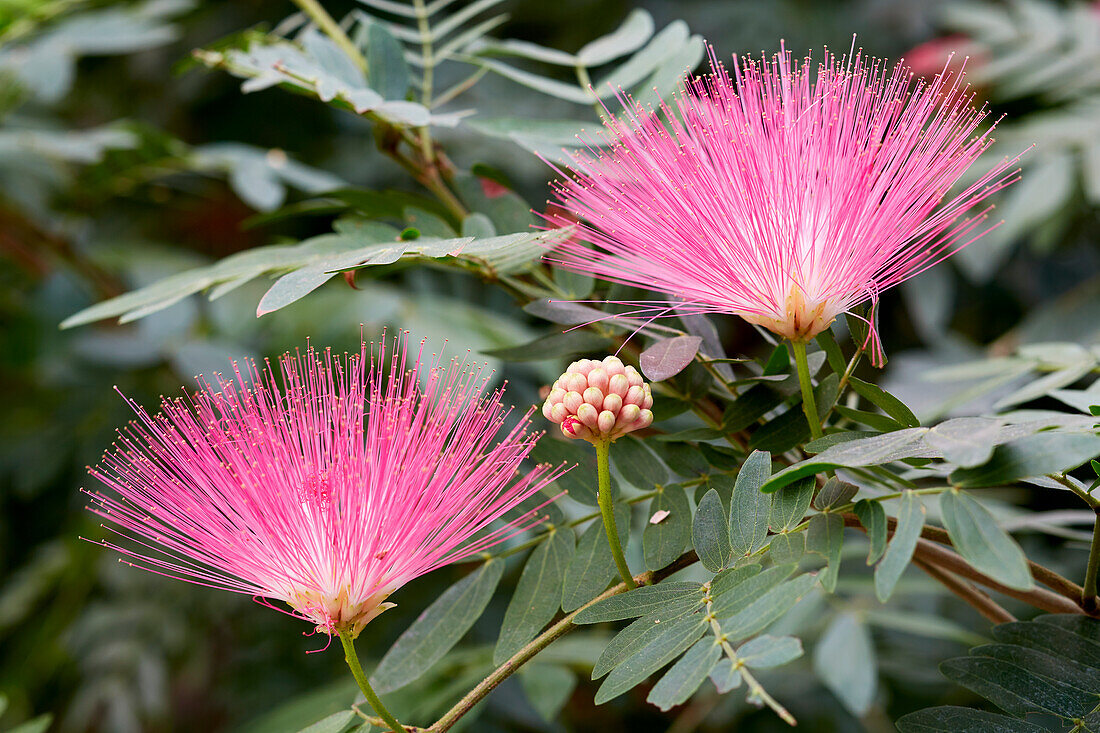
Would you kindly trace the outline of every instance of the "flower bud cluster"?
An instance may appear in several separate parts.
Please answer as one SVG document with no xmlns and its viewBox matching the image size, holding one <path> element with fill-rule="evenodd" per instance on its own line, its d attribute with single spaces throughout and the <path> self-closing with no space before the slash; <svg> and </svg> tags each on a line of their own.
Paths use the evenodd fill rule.
<svg viewBox="0 0 1100 733">
<path fill-rule="evenodd" d="M 651 388 L 633 366 L 626 365 L 617 357 L 609 356 L 602 360 L 583 359 L 572 363 L 564 374 L 556 380 L 543 406 L 543 414 L 550 421 L 560 425 L 563 434 L 570 438 L 583 439 L 593 443 L 603 440 L 613 440 L 632 431 L 648 427 L 653 421 Z"/>
</svg>

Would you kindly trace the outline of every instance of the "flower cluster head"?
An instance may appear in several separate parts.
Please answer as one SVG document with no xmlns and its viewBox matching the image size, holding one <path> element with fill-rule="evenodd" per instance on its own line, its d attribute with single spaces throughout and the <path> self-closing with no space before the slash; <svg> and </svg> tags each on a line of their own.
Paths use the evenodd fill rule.
<svg viewBox="0 0 1100 733">
<path fill-rule="evenodd" d="M 405 335 L 394 340 L 389 351 L 385 335 L 379 344 L 363 344 L 359 353 L 336 355 L 327 350 L 284 355 L 277 365 L 235 364 L 232 377 L 204 381 L 195 395 L 162 401 L 162 411 L 153 417 L 131 402 L 138 415 L 92 473 L 114 491 L 92 493 L 93 508 L 123 540 L 120 545 L 104 541 L 136 566 L 195 583 L 287 603 L 293 615 L 313 623 L 319 631 L 358 634 L 366 623 L 388 608 L 387 597 L 411 579 L 480 552 L 539 520 L 534 510 L 489 532 L 487 526 L 553 480 L 561 472 L 543 464 L 515 478 L 538 436 L 527 432 L 529 413 L 512 428 L 503 428 L 510 410 L 500 404 L 502 389 L 488 389 L 489 374 L 465 362 L 423 361 L 424 343 L 410 366 Z"/>
<path fill-rule="evenodd" d="M 595 444 L 604 440 L 613 440 L 626 434 L 649 426 L 653 421 L 651 388 L 633 366 L 626 365 L 614 355 L 601 360 L 583 359 L 572 363 L 555 382 L 543 406 L 543 414 L 548 420 L 561 426 L 562 433 L 569 438 L 583 439 Z"/>
<path fill-rule="evenodd" d="M 988 112 L 973 105 L 974 94 L 958 75 L 946 69 L 930 81 L 916 79 L 903 63 L 891 67 L 856 50 L 841 59 L 828 52 L 816 65 L 809 56 L 799 62 L 785 49 L 771 58 L 734 60 L 733 78 L 711 53 L 712 73 L 688 81 L 679 94 L 656 111 L 624 98 L 622 114 L 607 115 L 604 139 L 572 155 L 571 172 L 555 184 L 556 203 L 565 212 L 546 215 L 552 225 L 568 225 L 581 218 L 578 236 L 549 256 L 568 268 L 669 295 L 669 301 L 634 303 L 638 314 L 732 313 L 792 340 L 807 340 L 826 328 L 838 316 L 941 261 L 986 233 L 988 208 L 967 216 L 972 207 L 1017 179 L 1016 159 L 1002 160 L 985 173 L 964 179 L 968 170 L 992 144 L 992 127 L 981 129 Z M 881 351 L 873 327 L 868 334 L 877 357 Z"/>
</svg>

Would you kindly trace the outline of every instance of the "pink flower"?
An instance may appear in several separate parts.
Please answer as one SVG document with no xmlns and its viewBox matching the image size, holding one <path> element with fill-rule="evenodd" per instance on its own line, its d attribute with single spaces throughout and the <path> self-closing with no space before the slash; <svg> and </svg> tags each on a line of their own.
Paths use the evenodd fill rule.
<svg viewBox="0 0 1100 733">
<path fill-rule="evenodd" d="M 603 440 L 614 440 L 624 434 L 650 426 L 653 421 L 651 388 L 633 366 L 625 365 L 616 356 L 609 356 L 602 360 L 583 359 L 572 363 L 565 372 L 556 380 L 543 405 L 543 414 L 548 420 L 561 426 L 561 430 L 565 437 L 583 439 L 593 443 Z"/>
<path fill-rule="evenodd" d="M 544 465 L 513 479 L 539 436 L 526 433 L 529 413 L 493 444 L 510 411 L 499 402 L 503 389 L 486 393 L 489 376 L 461 361 L 422 363 L 423 341 L 415 362 L 408 367 L 405 338 L 397 339 L 388 355 L 385 336 L 379 344 L 342 357 L 308 348 L 305 354 L 285 354 L 279 362 L 280 380 L 271 366 L 235 365 L 233 378 L 204 382 L 192 397 L 162 400 L 162 413 L 152 417 L 131 402 L 138 415 L 92 474 L 115 491 L 93 494 L 93 507 L 126 542 L 121 546 L 103 541 L 145 569 L 195 583 L 285 602 L 296 616 L 312 622 L 321 632 L 350 631 L 354 637 L 372 618 L 393 605 L 385 599 L 412 579 L 488 548 L 538 521 L 532 511 L 489 532 L 481 531 L 562 472 Z"/>
<path fill-rule="evenodd" d="M 713 73 L 689 81 L 682 93 L 655 113 L 624 99 L 625 113 L 607 122 L 607 147 L 572 154 L 574 173 L 555 184 L 557 203 L 586 222 L 577 232 L 586 242 L 567 242 L 550 256 L 569 268 L 669 295 L 669 301 L 630 304 L 652 314 L 731 312 L 790 339 L 807 340 L 826 328 L 839 315 L 941 261 L 985 233 L 988 209 L 966 217 L 967 210 L 1016 179 L 1015 160 L 1002 160 L 971 182 L 959 184 L 966 171 L 991 144 L 990 131 L 978 129 L 989 113 L 972 105 L 972 94 L 959 75 L 944 74 L 929 82 L 916 80 L 902 64 L 891 69 L 859 52 L 840 60 L 827 52 L 822 63 L 796 62 L 786 50 L 769 59 L 735 61 L 733 79 L 711 54 Z M 553 225 L 572 224 L 568 216 L 547 215 Z"/>
</svg>

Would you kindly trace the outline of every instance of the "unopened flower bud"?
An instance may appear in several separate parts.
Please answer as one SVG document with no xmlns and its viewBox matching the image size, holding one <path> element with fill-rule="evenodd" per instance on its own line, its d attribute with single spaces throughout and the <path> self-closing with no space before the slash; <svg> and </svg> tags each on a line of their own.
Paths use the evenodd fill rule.
<svg viewBox="0 0 1100 733">
<path fill-rule="evenodd" d="M 618 357 L 610 356 L 602 360 L 583 359 L 572 363 L 551 387 L 543 407 L 543 415 L 550 421 L 560 425 L 564 435 L 594 443 L 604 440 L 613 440 L 632 431 L 648 427 L 653 421 L 651 388 L 633 366 L 625 365 Z"/>
</svg>

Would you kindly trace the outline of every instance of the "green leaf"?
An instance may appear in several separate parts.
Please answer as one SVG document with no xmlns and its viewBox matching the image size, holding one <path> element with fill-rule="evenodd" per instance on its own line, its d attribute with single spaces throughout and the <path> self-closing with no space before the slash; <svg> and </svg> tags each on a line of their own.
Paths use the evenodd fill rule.
<svg viewBox="0 0 1100 733">
<path fill-rule="evenodd" d="M 732 432 L 737 432 L 751 426 L 767 413 L 783 402 L 783 395 L 765 385 L 758 384 L 751 387 L 735 399 L 727 408 L 723 417 L 723 429 Z"/>
<path fill-rule="evenodd" d="M 876 596 L 880 602 L 885 602 L 891 595 L 897 582 L 910 561 L 923 528 L 926 511 L 918 495 L 906 490 L 901 498 L 897 524 L 893 536 L 886 549 L 882 560 L 875 569 L 874 582 Z"/>
<path fill-rule="evenodd" d="M 564 527 L 553 530 L 549 538 L 540 543 L 530 555 L 505 613 L 500 633 L 493 655 L 493 664 L 500 665 L 537 635 L 540 630 L 553 618 L 560 606 L 565 570 L 573 555 L 575 539 L 573 529 Z"/>
<path fill-rule="evenodd" d="M 635 487 L 647 491 L 659 484 L 663 484 L 669 480 L 668 470 L 662 462 L 643 442 L 632 436 L 626 436 L 616 440 L 611 454 L 615 465 L 622 478 Z"/>
<path fill-rule="evenodd" d="M 650 586 L 642 586 L 624 593 L 609 597 L 579 612 L 573 621 L 577 624 L 590 624 L 622 620 L 644 616 L 651 616 L 669 620 L 691 612 L 702 606 L 704 602 L 703 586 L 696 582 L 664 582 Z"/>
<path fill-rule="evenodd" d="M 592 41 L 583 46 L 577 53 L 577 59 L 581 65 L 591 67 L 601 65 L 638 49 L 650 38 L 654 30 L 654 24 L 651 15 L 644 10 L 634 9 L 615 31 Z"/>
<path fill-rule="evenodd" d="M 715 489 L 710 489 L 703 497 L 696 510 L 692 526 L 692 540 L 701 563 L 712 572 L 717 572 L 724 568 L 731 558 L 732 552 L 730 545 L 728 525 L 725 508 Z"/>
<path fill-rule="evenodd" d="M 597 470 L 595 454 L 586 443 L 554 438 L 548 436 L 541 438 L 528 455 L 532 461 L 554 465 L 571 465 L 576 466 L 554 480 L 554 485 L 559 490 L 565 490 L 573 500 L 591 506 L 597 506 Z M 616 494 L 616 482 L 612 478 L 612 496 Z"/>
<path fill-rule="evenodd" d="M 545 721 L 550 722 L 555 720 L 575 689 L 577 682 L 576 676 L 573 671 L 564 665 L 537 662 L 521 667 L 519 672 L 520 682 L 529 702 L 536 711 Z"/>
<path fill-rule="evenodd" d="M 1001 660 L 987 657 L 965 657 L 947 660 L 940 665 L 941 672 L 950 679 L 986 698 L 1008 713 L 1019 716 L 1042 711 L 1065 718 L 1081 718 L 1090 713 L 1096 705 L 1096 693 L 1086 693 L 1060 680 L 1041 676 L 1024 667 Z"/>
<path fill-rule="evenodd" d="M 841 480 L 834 476 L 827 479 L 813 502 L 815 507 L 822 511 L 847 505 L 858 492 L 858 487 Z"/>
<path fill-rule="evenodd" d="M 941 452 L 944 459 L 960 467 L 973 467 L 985 464 L 993 454 L 1003 424 L 1002 420 L 979 417 L 953 419 L 935 426 L 925 435 L 924 440 L 926 444 Z"/>
<path fill-rule="evenodd" d="M 800 405 L 795 405 L 778 417 L 767 423 L 755 432 L 750 439 L 748 447 L 780 453 L 806 442 L 810 437 L 810 430 Z M 833 406 L 838 396 L 839 377 L 835 374 L 828 374 L 813 390 L 819 419 L 823 418 Z"/>
<path fill-rule="evenodd" d="M 377 91 L 387 100 L 395 100 L 404 99 L 409 87 L 409 71 L 401 44 L 385 27 L 378 23 L 371 23 L 367 32 L 367 57 L 369 72 L 370 86 Z"/>
<path fill-rule="evenodd" d="M 644 108 L 650 105 L 656 105 L 662 98 L 666 99 L 674 92 L 684 76 L 694 70 L 703 58 L 705 51 L 703 37 L 693 34 L 680 48 L 665 55 L 651 75 L 635 88 L 634 98 L 636 102 Z"/>
<path fill-rule="evenodd" d="M 830 367 L 834 373 L 843 374 L 846 370 L 847 366 L 841 349 L 830 329 L 826 329 L 816 336 L 816 341 L 825 353 Z"/>
<path fill-rule="evenodd" d="M 759 566 L 753 565 L 725 570 L 715 576 L 711 586 L 712 604 L 712 612 L 717 619 L 732 616 L 743 610 L 756 598 L 777 586 L 793 574 L 797 567 L 794 563 L 770 568 L 762 572 Z"/>
<path fill-rule="evenodd" d="M 519 69 L 497 61 L 483 58 L 479 58 L 476 63 L 512 81 L 550 96 L 579 104 L 588 104 L 594 102 L 595 98 L 593 94 L 573 83 L 567 83 Z"/>
<path fill-rule="evenodd" d="M 602 592 L 618 574 L 609 546 L 602 520 L 596 518 L 581 536 L 572 559 L 566 569 L 562 599 L 562 609 L 567 612 L 576 610 Z M 614 505 L 616 528 L 622 547 L 626 547 L 630 532 L 630 506 L 621 503 Z"/>
<path fill-rule="evenodd" d="M 504 360 L 517 362 L 546 360 L 596 352 L 606 352 L 611 346 L 611 340 L 588 331 L 577 330 L 564 333 L 555 333 L 542 337 L 523 345 L 483 351 L 483 354 Z"/>
<path fill-rule="evenodd" d="M 384 656 L 371 677 L 371 683 L 379 693 L 395 690 L 417 679 L 446 654 L 465 634 L 486 608 L 502 576 L 505 562 L 498 560 L 490 560 L 449 588 L 434 602 L 402 633 Z"/>
<path fill-rule="evenodd" d="M 642 537 L 645 562 L 647 570 L 658 570 L 667 566 L 679 557 L 690 539 L 692 522 L 691 510 L 684 489 L 678 485 L 663 486 L 650 503 L 648 517 Z"/>
<path fill-rule="evenodd" d="M 769 548 L 769 555 L 776 564 L 798 563 L 806 553 L 806 538 L 803 532 L 796 533 L 783 533 L 773 536 Z"/>
<path fill-rule="evenodd" d="M 653 614 L 637 619 L 617 634 L 605 648 L 593 667 L 592 679 L 598 679 L 607 674 L 623 662 L 671 630 L 673 634 L 700 623 L 701 615 L 697 614 L 677 616 L 671 619 L 663 614 Z"/>
<path fill-rule="evenodd" d="M 954 545 L 962 557 L 976 569 L 1009 587 L 1024 590 L 1034 587 L 1025 555 L 1017 543 L 999 525 L 991 513 L 969 495 L 957 490 L 951 490 L 940 495 L 940 508 L 943 522 Z"/>
<path fill-rule="evenodd" d="M 867 532 L 870 543 L 870 547 L 867 559 L 867 566 L 872 565 L 882 557 L 886 547 L 888 535 L 888 528 L 887 517 L 884 509 L 879 502 L 864 499 L 856 503 L 854 507 L 854 512 Z"/>
<path fill-rule="evenodd" d="M 955 706 L 941 706 L 920 710 L 903 716 L 897 720 L 896 725 L 900 733 L 1047 733 L 1047 729 L 1029 722 L 994 713 Z"/>
<path fill-rule="evenodd" d="M 574 147 L 581 145 L 580 136 L 585 129 L 593 130 L 599 127 L 598 123 L 588 121 L 509 117 L 484 117 L 478 116 L 462 120 L 464 125 L 486 136 L 517 141 L 534 141 L 547 145 Z"/>
<path fill-rule="evenodd" d="M 664 712 L 687 701 L 705 680 L 722 655 L 722 649 L 713 638 L 704 638 L 696 643 L 668 670 L 650 691 L 646 700 Z"/>
<path fill-rule="evenodd" d="M 844 521 L 840 514 L 816 514 L 810 518 L 806 536 L 806 546 L 808 551 L 818 554 L 826 559 L 828 566 L 820 575 L 822 586 L 830 593 L 834 591 L 837 583 L 841 559 L 841 553 L 843 545 Z"/>
<path fill-rule="evenodd" d="M 808 573 L 785 582 L 775 587 L 756 598 L 734 615 L 722 619 L 721 624 L 724 633 L 732 639 L 748 638 L 762 631 L 785 614 L 809 592 L 817 583 L 818 578 L 813 574 Z"/>
<path fill-rule="evenodd" d="M 737 656 L 746 666 L 756 669 L 772 668 L 784 665 L 802 656 L 803 652 L 801 641 L 795 637 L 762 635 L 747 642 L 737 649 Z"/>
<path fill-rule="evenodd" d="M 688 444 L 671 442 L 661 446 L 661 458 L 676 475 L 689 478 L 694 478 L 710 473 L 710 467 L 705 457 L 697 447 Z"/>
<path fill-rule="evenodd" d="M 771 467 L 770 453 L 763 451 L 754 451 L 746 459 L 737 476 L 732 496 L 729 520 L 729 532 L 733 557 L 744 557 L 760 549 L 767 542 L 768 518 L 772 502 L 772 497 L 761 492 L 760 488 L 769 478 Z"/>
<path fill-rule="evenodd" d="M 881 432 L 889 432 L 899 430 L 907 426 L 905 424 L 889 416 L 867 411 L 852 408 L 842 405 L 838 405 L 834 409 L 841 415 L 860 424 L 868 426 Z"/>
<path fill-rule="evenodd" d="M 762 374 L 765 376 L 777 375 L 790 373 L 791 367 L 791 360 L 789 350 L 785 342 L 781 342 L 775 348 L 769 357 L 763 368 Z"/>
<path fill-rule="evenodd" d="M 45 733 L 50 727 L 53 721 L 53 714 L 46 713 L 23 723 L 13 728 L 9 729 L 8 733 Z"/>
<path fill-rule="evenodd" d="M 596 692 L 594 702 L 598 705 L 608 701 L 632 688 L 685 651 L 708 630 L 709 625 L 700 615 L 696 614 L 677 619 L 660 628 L 660 633 L 656 634 L 648 643 L 637 652 L 627 658 L 613 669 Z"/>
<path fill-rule="evenodd" d="M 735 568 L 728 568 L 716 574 L 710 582 L 710 595 L 715 599 L 730 592 L 740 584 L 760 573 L 762 567 L 757 564 L 746 564 Z"/>
<path fill-rule="evenodd" d="M 909 428 L 871 437 L 855 439 L 831 447 L 811 458 L 793 465 L 773 475 L 761 489 L 768 494 L 793 481 L 830 468 L 843 467 L 863 467 L 884 464 L 913 457 L 926 457 L 929 450 L 922 440 L 929 428 Z"/>
<path fill-rule="evenodd" d="M 624 62 L 595 82 L 594 89 L 601 98 L 612 97 L 615 90 L 628 89 L 643 81 L 660 67 L 670 61 L 690 44 L 691 38 L 688 26 L 684 21 L 673 21 L 650 39 L 646 45 Z"/>
<path fill-rule="evenodd" d="M 986 657 L 999 660 L 1023 668 L 1038 676 L 1056 680 L 1087 695 L 1100 697 L 1100 668 L 1091 668 L 1085 665 L 1049 654 L 1043 651 L 1010 644 L 986 644 L 971 649 L 969 653 L 971 657 Z"/>
<path fill-rule="evenodd" d="M 956 469 L 949 478 L 954 485 L 966 488 L 1005 485 L 1022 478 L 1051 474 L 1057 474 L 1074 469 L 1100 454 L 1100 435 L 1089 433 L 1063 433 L 1047 432 L 1033 434 L 997 447 L 989 461 L 980 467 Z"/>
<path fill-rule="evenodd" d="M 792 529 L 802 521 L 810 505 L 816 486 L 814 476 L 808 476 L 798 481 L 784 486 L 773 494 L 768 523 L 770 528 L 773 532 L 782 532 Z"/>
<path fill-rule="evenodd" d="M 565 298 L 573 300 L 584 300 L 592 293 L 596 282 L 594 277 L 586 273 L 578 272 L 559 267 L 553 269 L 553 279 Z"/>
<path fill-rule="evenodd" d="M 920 422 L 908 407 L 896 397 L 877 386 L 854 377 L 849 377 L 849 384 L 855 392 L 881 409 L 890 417 L 907 427 L 918 427 Z"/>
<path fill-rule="evenodd" d="M 701 336 L 685 335 L 659 340 L 640 354 L 640 362 L 641 370 L 648 379 L 654 382 L 666 380 L 678 374 L 691 364 L 698 352 L 702 341 Z"/>
<path fill-rule="evenodd" d="M 1046 615 L 1036 618 L 1037 623 L 1017 622 L 998 625 L 993 630 L 994 637 L 1001 642 L 1012 643 L 1045 651 L 1055 656 L 1100 670 L 1100 622 L 1084 617 L 1078 618 L 1061 615 Z"/>
<path fill-rule="evenodd" d="M 877 683 L 877 667 L 873 641 L 867 627 L 852 613 L 843 613 L 836 616 L 815 647 L 813 668 L 818 677 L 854 716 L 860 717 L 869 709 L 875 695 Z"/>
<path fill-rule="evenodd" d="M 739 668 L 734 667 L 732 660 L 727 657 L 721 659 L 711 671 L 709 675 L 717 690 L 720 694 L 724 694 L 740 686 L 742 678 Z"/>
<path fill-rule="evenodd" d="M 529 42 L 513 39 L 498 40 L 494 39 L 488 39 L 478 50 L 478 54 L 494 55 L 515 56 L 554 65 L 572 67 L 579 62 L 575 55 Z"/>
<path fill-rule="evenodd" d="M 345 710 L 328 716 L 321 720 L 300 730 L 299 733 L 342 733 L 348 729 L 358 718 L 352 710 Z"/>
</svg>

